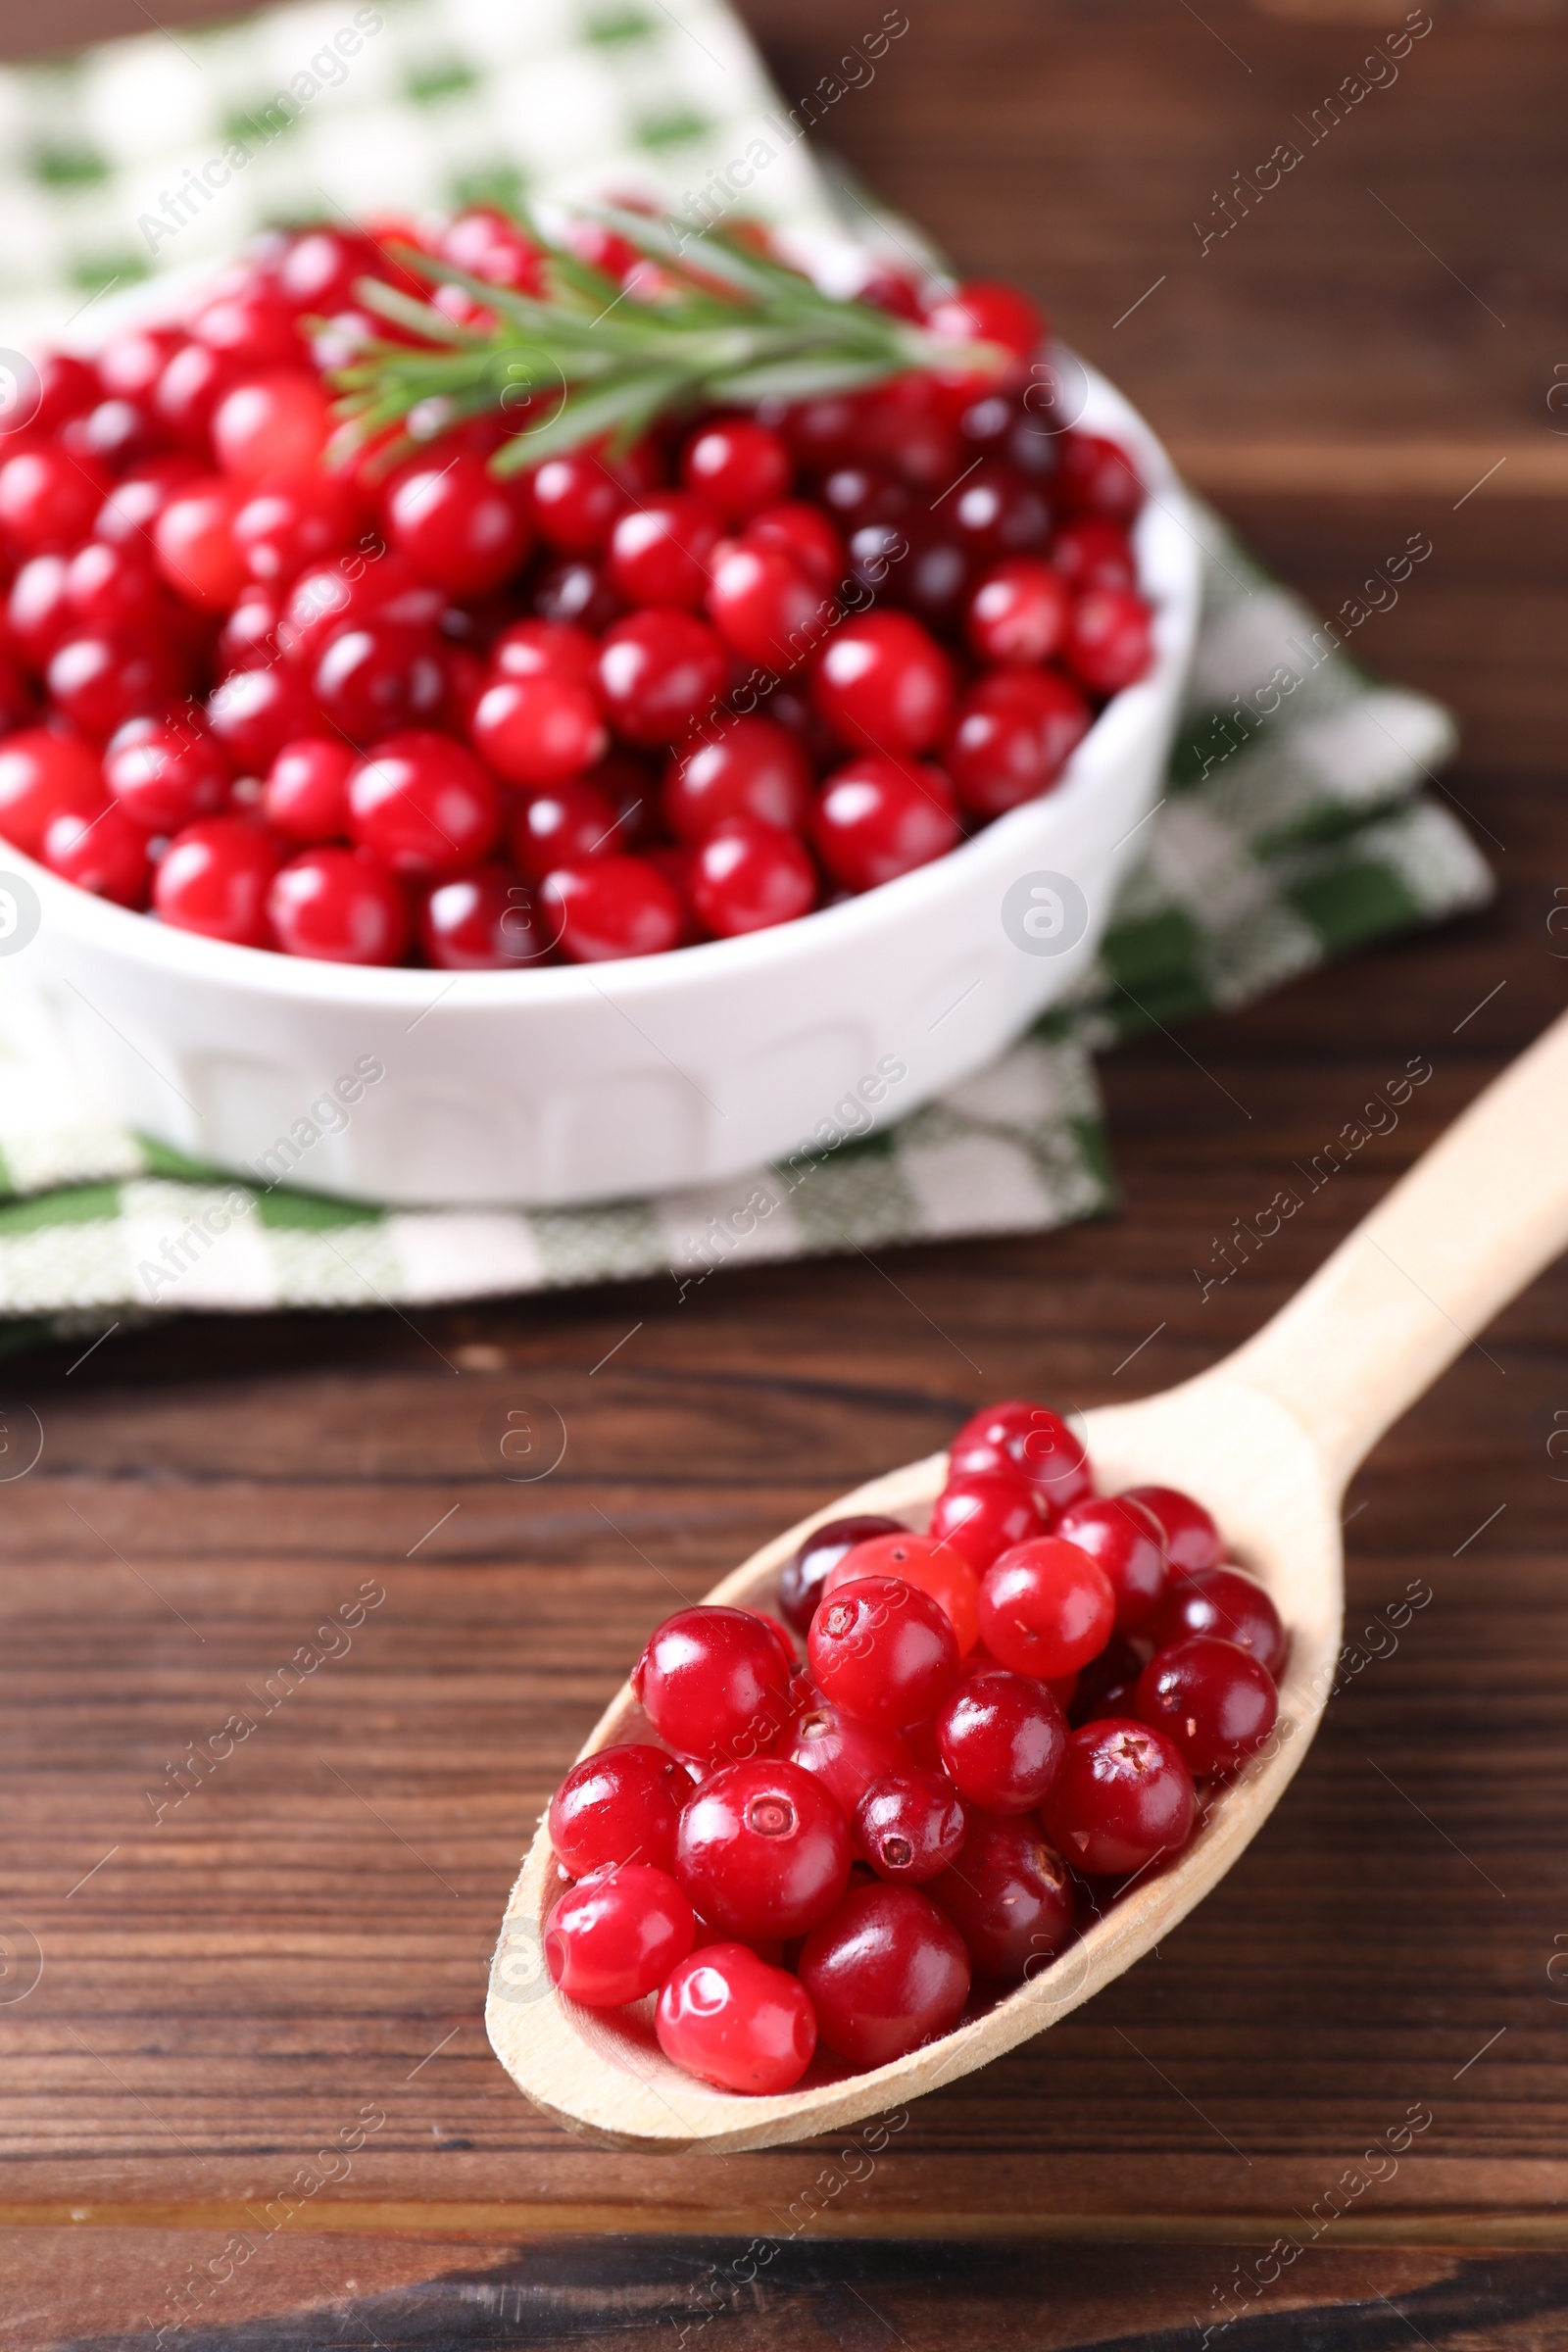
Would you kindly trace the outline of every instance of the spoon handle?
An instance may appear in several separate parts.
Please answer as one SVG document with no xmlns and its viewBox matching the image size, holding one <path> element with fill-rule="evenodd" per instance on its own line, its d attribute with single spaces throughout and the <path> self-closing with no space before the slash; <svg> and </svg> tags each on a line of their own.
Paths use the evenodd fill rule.
<svg viewBox="0 0 1568 2352">
<path fill-rule="evenodd" d="M 1346 1240 L 1289 1303 L 1228 1361 L 1224 1371 L 1273 1395 L 1308 1429 L 1330 1478 L 1342 1487 L 1379 1438 L 1544 1266 L 1568 1247 L 1568 1013 L 1494 1080 Z"/>
</svg>

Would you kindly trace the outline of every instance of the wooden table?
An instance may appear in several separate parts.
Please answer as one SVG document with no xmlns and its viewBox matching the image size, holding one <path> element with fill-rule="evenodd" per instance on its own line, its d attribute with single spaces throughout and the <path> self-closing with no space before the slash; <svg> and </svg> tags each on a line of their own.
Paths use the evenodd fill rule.
<svg viewBox="0 0 1568 2352">
<path fill-rule="evenodd" d="M 1564 337 L 1560 144 L 1568 36 L 1560 6 L 1511 20 L 1455 9 L 1236 233 L 1200 254 L 1193 223 L 1399 20 L 1346 0 L 1219 5 L 926 0 L 908 36 L 831 122 L 840 151 L 963 259 L 1035 284 L 1285 576 L 1333 605 L 1414 527 L 1437 553 L 1398 608 L 1367 629 L 1366 662 L 1459 704 L 1468 748 L 1445 788 L 1469 810 L 1502 885 L 1492 912 L 1317 973 L 1247 1013 L 1122 1052 L 1103 1065 L 1124 1208 L 1067 1235 L 724 1275 L 680 1304 L 663 1284 L 419 1314 L 188 1321 L 14 1364 L 6 1388 L 42 1416 L 45 1454 L 0 1514 L 7 1976 L 0 1983 L 0 2348 L 140 2344 L 178 2308 L 185 2347 L 697 2341 L 734 2347 L 1187 2344 L 1228 2315 L 1239 2346 L 1562 2341 L 1567 2289 L 1568 1646 L 1561 1555 L 1568 1489 L 1568 1283 L 1548 1275 L 1383 1444 L 1349 1498 L 1350 1634 L 1420 1579 L 1434 1597 L 1336 1699 L 1307 1768 L 1243 1866 L 1157 1956 L 1039 2043 L 914 2108 L 871 2162 L 818 2145 L 731 2160 L 626 2159 L 577 2145 L 530 2111 L 490 2057 L 480 2019 L 485 1964 L 509 1883 L 546 1793 L 646 1628 L 774 1530 L 866 1474 L 937 1445 L 976 1399 L 1024 1390 L 1083 1404 L 1191 1373 L 1257 1326 L 1413 1154 L 1562 1004 L 1568 827 L 1561 810 L 1567 447 L 1545 403 Z M 1436 1068 L 1408 1114 L 1204 1304 L 1193 1269 L 1413 1053 Z M 791 97 L 813 85 L 857 24 L 826 0 L 754 0 L 749 12 Z M 507 1484 L 492 1446 L 497 1411 L 534 1398 L 565 1417 L 566 1459 L 538 1486 Z M 25 1 L 7 20 L 12 49 L 139 24 L 131 0 Z M 260 1729 L 180 1805 L 172 1767 L 242 1707 Z M 348 1648 L 290 1690 L 276 1670 L 358 1594 L 372 1600 Z M 1414 2111 L 1430 2119 L 1392 2173 L 1362 2153 Z M 1289 2230 L 1308 2248 L 1286 2268 L 1267 2248 Z"/>
</svg>

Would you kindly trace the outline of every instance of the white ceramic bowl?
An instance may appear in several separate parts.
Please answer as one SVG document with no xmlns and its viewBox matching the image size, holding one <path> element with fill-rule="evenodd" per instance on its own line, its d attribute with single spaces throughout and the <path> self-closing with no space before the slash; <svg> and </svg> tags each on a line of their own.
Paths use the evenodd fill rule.
<svg viewBox="0 0 1568 2352">
<path fill-rule="evenodd" d="M 1087 967 L 1163 774 L 1199 616 L 1199 554 L 1179 480 L 1152 431 L 1110 385 L 1089 370 L 1083 423 L 1129 446 L 1153 493 L 1136 528 L 1142 581 L 1155 608 L 1153 669 L 1107 707 L 1050 796 L 1015 810 L 944 858 L 868 894 L 769 931 L 652 957 L 582 966 L 474 974 L 337 966 L 211 942 L 118 907 L 67 884 L 2 842 L 0 862 L 35 891 L 41 919 L 27 947 L 0 960 L 0 1016 L 33 1053 L 70 1062 L 105 1112 L 199 1161 L 341 1197 L 394 1204 L 568 1205 L 710 1183 L 786 1158 L 800 1148 L 893 1120 L 989 1061 Z"/>
</svg>

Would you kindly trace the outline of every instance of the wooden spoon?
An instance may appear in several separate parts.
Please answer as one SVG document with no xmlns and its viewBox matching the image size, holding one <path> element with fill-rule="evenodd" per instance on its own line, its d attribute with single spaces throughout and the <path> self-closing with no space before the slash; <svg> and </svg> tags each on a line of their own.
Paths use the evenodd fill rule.
<svg viewBox="0 0 1568 2352">
<path fill-rule="evenodd" d="M 1160 1396 L 1089 1412 L 1084 1436 L 1102 1491 L 1148 1482 L 1174 1484 L 1204 1501 L 1226 1534 L 1230 1551 L 1268 1586 L 1292 1638 L 1277 1733 L 1268 1749 L 1218 1796 L 1196 1839 L 1175 1864 L 1132 1890 L 1053 1964 L 951 2034 L 900 2061 L 777 2096 L 750 2097 L 713 2090 L 665 2061 L 653 2034 L 650 1999 L 633 2012 L 590 2012 L 558 1997 L 541 1964 L 540 1922 L 561 1882 L 542 1822 L 510 1902 L 491 1975 L 486 2023 L 495 2051 L 521 2090 L 565 2128 L 619 2148 L 742 2150 L 806 2139 L 920 2096 L 1035 2035 L 1089 1999 L 1167 1934 L 1226 1873 L 1268 1816 L 1304 1757 L 1335 1678 L 1342 1624 L 1341 1494 L 1377 1439 L 1568 1243 L 1568 1014 L 1483 1094 L 1260 1333 L 1218 1366 Z M 811 1528 L 849 1512 L 889 1512 L 920 1527 L 946 1477 L 946 1455 L 940 1452 L 859 1487 L 767 1544 L 707 1596 L 713 1603 L 772 1605 L 777 1571 Z M 581 1751 L 650 1735 L 629 1688 L 623 1687 Z"/>
</svg>

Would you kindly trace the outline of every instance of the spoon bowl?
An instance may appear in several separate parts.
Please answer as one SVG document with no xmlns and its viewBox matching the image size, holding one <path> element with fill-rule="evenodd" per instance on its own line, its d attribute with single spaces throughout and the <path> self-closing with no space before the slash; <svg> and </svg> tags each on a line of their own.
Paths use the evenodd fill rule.
<svg viewBox="0 0 1568 2352">
<path fill-rule="evenodd" d="M 543 1967 L 542 1921 L 563 1881 L 542 1821 L 510 1900 L 491 1975 L 486 2024 L 496 2052 L 522 2091 L 568 2130 L 608 2147 L 670 2151 L 755 2149 L 836 2131 L 968 2073 L 1050 2027 L 1095 1994 L 1168 1934 L 1227 1872 L 1277 1803 L 1304 1758 L 1336 1676 L 1343 1613 L 1341 1511 L 1345 1483 L 1374 1442 L 1522 1286 L 1568 1243 L 1568 1015 L 1484 1094 L 1261 1333 L 1220 1365 L 1160 1396 L 1088 1412 L 1082 1434 L 1102 1492 L 1154 1482 L 1191 1492 L 1217 1519 L 1230 1556 L 1264 1583 L 1291 1637 L 1275 1731 L 1264 1750 L 1212 1795 L 1195 1838 L 1169 1865 L 1132 1886 L 1053 1963 L 930 2045 L 876 2069 L 851 2075 L 820 2054 L 801 2086 L 777 2096 L 743 2096 L 709 2087 L 663 2058 L 653 2033 L 653 1996 L 630 2011 L 595 2012 L 560 1997 Z M 706 1595 L 710 1603 L 773 1607 L 778 1571 L 813 1528 L 852 1512 L 883 1512 L 922 1528 L 947 1476 L 947 1455 L 939 1452 L 860 1486 L 773 1540 Z M 629 1686 L 623 1686 L 581 1751 L 652 1736 Z"/>
</svg>

